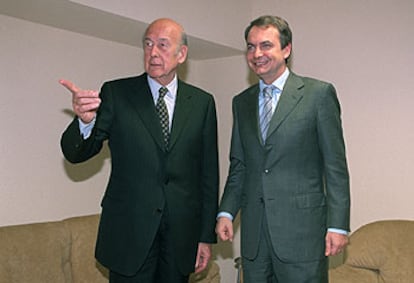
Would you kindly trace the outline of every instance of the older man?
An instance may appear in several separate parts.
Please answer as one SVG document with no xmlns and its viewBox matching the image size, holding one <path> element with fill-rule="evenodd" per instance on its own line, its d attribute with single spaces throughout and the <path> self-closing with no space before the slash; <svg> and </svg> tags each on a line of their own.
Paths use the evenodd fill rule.
<svg viewBox="0 0 414 283">
<path fill-rule="evenodd" d="M 61 80 L 62 84 L 72 92 L 74 112 L 77 116 L 62 135 L 61 144 L 64 155 L 72 163 L 82 162 L 97 154 L 107 139 L 111 153 L 111 175 L 102 202 L 102 212 L 96 247 L 96 258 L 110 270 L 110 282 L 183 283 L 188 281 L 188 276 L 191 272 L 204 270 L 211 256 L 211 244 L 217 240 L 214 231 L 218 200 L 218 169 L 217 128 L 215 104 L 212 96 L 200 89 L 185 83 L 177 78 L 177 67 L 187 59 L 187 40 L 182 26 L 170 19 L 158 19 L 149 25 L 143 38 L 145 73 L 137 77 L 126 78 L 104 83 L 100 93 L 79 89 L 72 82 Z"/>
</svg>

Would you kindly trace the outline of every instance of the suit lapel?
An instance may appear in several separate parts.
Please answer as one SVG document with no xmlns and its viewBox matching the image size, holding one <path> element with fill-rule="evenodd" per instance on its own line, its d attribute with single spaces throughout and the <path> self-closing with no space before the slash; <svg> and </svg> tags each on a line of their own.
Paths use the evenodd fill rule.
<svg viewBox="0 0 414 283">
<path fill-rule="evenodd" d="M 180 135 L 185 124 L 190 116 L 190 112 L 193 108 L 192 103 L 193 105 L 192 98 L 192 94 L 187 87 L 182 81 L 178 80 L 177 96 L 176 98 L 173 118 L 170 139 L 169 144 L 169 148 L 172 149 L 177 140 Z"/>
<path fill-rule="evenodd" d="M 252 129 L 252 135 L 257 135 L 258 143 L 262 144 L 262 140 L 261 133 L 258 120 L 258 95 L 260 91 L 259 85 L 257 84 L 248 89 L 244 101 L 244 105 L 240 112 L 243 117 L 241 118 L 246 119 L 246 123 L 247 129 Z M 245 123 L 239 123 L 244 124 Z"/>
<path fill-rule="evenodd" d="M 131 95 L 129 95 L 129 99 L 141 120 L 150 134 L 151 134 L 157 144 L 163 149 L 165 148 L 164 145 L 160 123 L 156 112 L 153 98 L 146 78 L 146 73 L 135 80 L 131 88 L 132 90 Z"/>
<path fill-rule="evenodd" d="M 268 132 L 267 136 L 269 137 L 272 133 L 276 131 L 277 129 L 286 118 L 296 106 L 302 98 L 303 95 L 301 90 L 304 86 L 303 82 L 299 77 L 292 73 L 291 73 L 288 78 L 282 94 L 279 99 L 277 107 L 270 123 Z"/>
</svg>

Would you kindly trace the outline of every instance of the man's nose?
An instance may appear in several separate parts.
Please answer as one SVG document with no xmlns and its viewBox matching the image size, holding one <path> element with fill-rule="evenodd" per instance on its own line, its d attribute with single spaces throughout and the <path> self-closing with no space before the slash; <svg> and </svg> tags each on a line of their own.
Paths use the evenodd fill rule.
<svg viewBox="0 0 414 283">
<path fill-rule="evenodd" d="M 255 48 L 254 53 L 255 54 L 253 54 L 255 58 L 258 58 L 262 56 L 263 54 L 263 53 L 260 47 L 256 47 L 258 48 Z"/>
<path fill-rule="evenodd" d="M 150 50 L 150 56 L 153 57 L 158 57 L 158 49 L 155 44 Z"/>
</svg>

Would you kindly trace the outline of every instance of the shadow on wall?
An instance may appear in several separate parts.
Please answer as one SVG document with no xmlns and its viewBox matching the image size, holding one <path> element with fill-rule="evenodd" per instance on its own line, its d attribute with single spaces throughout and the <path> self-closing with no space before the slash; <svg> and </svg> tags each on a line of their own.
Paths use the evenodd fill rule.
<svg viewBox="0 0 414 283">
<path fill-rule="evenodd" d="M 73 164 L 67 161 L 64 157 L 62 158 L 63 166 L 67 175 L 72 181 L 77 182 L 85 181 L 95 175 L 101 171 L 104 165 L 106 160 L 110 158 L 110 151 L 106 141 L 102 148 L 100 153 L 95 156 L 87 161 L 81 163 Z M 73 110 L 66 109 L 62 111 L 73 118 L 74 116 Z"/>
<path fill-rule="evenodd" d="M 234 259 L 240 256 L 240 254 L 235 254 L 234 248 L 234 244 L 228 241 L 224 242 L 219 239 L 218 240 L 217 244 L 213 245 L 213 254 L 212 258 L 215 259 L 219 256 L 224 259 Z M 233 223 L 234 233 L 238 232 L 240 228 L 240 218 L 239 214 L 238 214 Z"/>
<path fill-rule="evenodd" d="M 100 153 L 94 157 L 87 161 L 77 164 L 73 164 L 69 162 L 63 158 L 62 160 L 65 171 L 67 175 L 72 181 L 77 182 L 81 182 L 86 180 L 90 178 L 101 171 L 106 160 L 110 158 L 110 152 L 106 142 Z"/>
<path fill-rule="evenodd" d="M 187 75 L 189 71 L 189 67 L 187 61 L 186 61 L 180 65 L 177 70 L 177 74 L 179 79 L 186 82 L 187 80 Z"/>
</svg>

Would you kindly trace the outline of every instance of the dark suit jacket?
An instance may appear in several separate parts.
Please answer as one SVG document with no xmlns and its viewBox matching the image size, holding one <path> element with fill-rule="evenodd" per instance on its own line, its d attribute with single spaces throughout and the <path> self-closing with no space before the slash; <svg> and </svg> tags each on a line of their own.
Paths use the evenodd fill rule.
<svg viewBox="0 0 414 283">
<path fill-rule="evenodd" d="M 111 153 L 111 175 L 102 202 L 102 212 L 97 241 L 96 256 L 99 261 L 113 271 L 126 275 L 134 275 L 144 260 L 157 232 L 163 210 L 168 206 L 168 220 L 174 242 L 177 262 L 179 269 L 186 274 L 194 270 L 198 242 L 213 243 L 217 241 L 214 229 L 218 203 L 218 159 L 216 111 L 213 97 L 200 89 L 179 80 L 168 152 L 164 147 L 160 124 L 145 73 L 138 77 L 127 78 L 105 83 L 100 94 L 102 101 L 91 137 L 84 141 L 80 134 L 78 122 L 76 118 L 62 135 L 61 146 L 65 157 L 72 163 L 82 162 L 97 154 L 102 147 L 104 140 L 108 140 Z"/>
<path fill-rule="evenodd" d="M 340 108 L 334 87 L 330 84 L 308 78 L 300 77 L 291 73 L 288 78 L 269 128 L 265 144 L 261 139 L 258 123 L 258 100 L 259 86 L 255 85 L 235 97 L 233 101 L 234 122 L 232 136 L 230 160 L 230 171 L 219 211 L 228 211 L 235 216 L 241 208 L 241 241 L 242 255 L 250 259 L 256 256 L 264 212 L 267 218 L 273 246 L 276 253 L 283 261 L 296 262 L 318 259 L 324 256 L 324 238 L 327 227 L 349 230 L 349 212 L 350 206 L 349 181 L 340 115 Z"/>
</svg>

